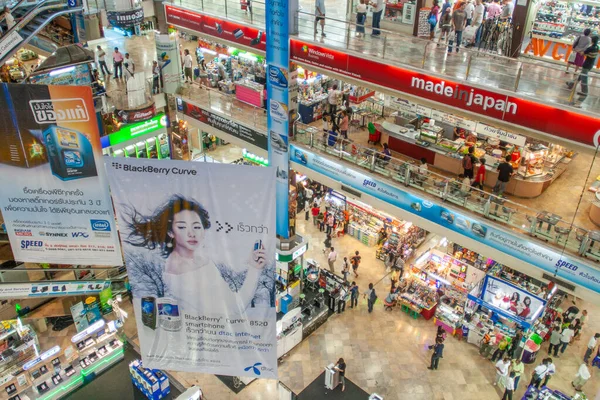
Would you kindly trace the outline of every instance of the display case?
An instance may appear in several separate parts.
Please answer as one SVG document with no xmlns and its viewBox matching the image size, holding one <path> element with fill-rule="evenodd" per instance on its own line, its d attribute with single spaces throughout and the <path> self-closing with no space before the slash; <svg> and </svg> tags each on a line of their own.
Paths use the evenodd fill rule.
<svg viewBox="0 0 600 400">
<path fill-rule="evenodd" d="M 168 377 L 160 370 L 144 368 L 140 360 L 135 360 L 129 364 L 129 370 L 133 384 L 149 399 L 154 400 L 159 400 L 165 398 L 170 392 L 170 386 Z"/>
<path fill-rule="evenodd" d="M 569 151 L 561 145 L 555 144 L 549 144 L 546 158 L 545 162 L 547 167 L 551 168 L 560 162 L 569 155 Z"/>
<path fill-rule="evenodd" d="M 544 37 L 559 39 L 565 35 L 569 17 L 569 4 L 564 1 L 549 0 L 540 2 L 533 22 L 532 30 L 532 34 Z"/>
<path fill-rule="evenodd" d="M 420 141 L 432 144 L 436 144 L 442 139 L 443 127 L 433 126 L 427 123 L 422 125 L 419 137 Z"/>
<path fill-rule="evenodd" d="M 542 176 L 545 172 L 545 164 L 548 148 L 541 144 L 533 144 L 525 147 L 517 173 L 523 177 Z"/>
<path fill-rule="evenodd" d="M 570 8 L 570 16 L 567 27 L 567 33 L 577 36 L 583 33 L 586 28 L 592 29 L 592 35 L 596 35 L 598 33 L 600 24 L 600 4 L 596 5 L 591 4 L 587 2 L 582 3 L 576 2 L 569 4 Z"/>
</svg>

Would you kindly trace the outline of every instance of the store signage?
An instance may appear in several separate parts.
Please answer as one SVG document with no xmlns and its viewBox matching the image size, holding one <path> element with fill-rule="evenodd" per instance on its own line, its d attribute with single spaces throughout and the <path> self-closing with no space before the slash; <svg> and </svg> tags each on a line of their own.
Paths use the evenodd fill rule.
<svg viewBox="0 0 600 400">
<path fill-rule="evenodd" d="M 136 322 L 144 364 L 147 368 L 273 379 L 277 377 L 277 351 L 275 295 L 275 169 L 230 164 L 129 158 L 107 159 L 105 163 L 116 210 L 118 214 L 120 232 L 126 240 L 123 249 L 132 288 Z M 171 236 L 171 224 L 187 224 L 191 229 L 186 233 L 174 231 Z"/>
<path fill-rule="evenodd" d="M 76 295 L 93 294 L 98 293 L 110 286 L 110 281 L 51 281 L 50 283 L 46 281 L 42 283 L 0 283 L 0 299 L 39 297 L 72 296 Z"/>
<path fill-rule="evenodd" d="M 290 262 L 296 259 L 306 252 L 308 248 L 308 244 L 306 243 L 297 249 L 291 254 L 285 254 L 278 252 L 276 252 L 275 256 L 277 261 L 282 263 L 289 262 Z M 287 265 L 285 268 L 287 272 Z"/>
<path fill-rule="evenodd" d="M 512 316 L 513 319 L 517 318 L 530 323 L 537 318 L 545 305 L 545 301 L 510 283 L 498 278 L 488 275 L 485 279 L 481 298 L 487 303 L 492 305 L 497 308 L 501 309 Z"/>
<path fill-rule="evenodd" d="M 477 133 L 486 136 L 496 138 L 502 141 L 516 145 L 521 147 L 525 146 L 526 141 L 527 137 L 519 135 L 496 128 L 490 126 L 479 122 L 476 126 L 475 131 Z"/>
<path fill-rule="evenodd" d="M 61 349 L 60 346 L 57 345 L 43 353 L 35 359 L 31 360 L 23 365 L 22 369 L 25 371 L 29 370 L 29 369 L 43 361 L 59 353 Z"/>
<path fill-rule="evenodd" d="M 156 106 L 153 102 L 152 104 L 139 109 L 131 110 L 115 110 L 115 114 L 118 120 L 123 123 L 132 123 L 144 121 L 148 120 L 156 115 Z"/>
<path fill-rule="evenodd" d="M 266 16 L 267 38 L 266 49 L 267 57 L 267 98 L 269 102 L 267 113 L 267 123 L 269 139 L 268 144 L 269 162 L 277 169 L 276 180 L 276 224 L 276 234 L 283 238 L 289 238 L 289 182 L 288 178 L 289 164 L 288 147 L 290 123 L 296 108 L 290 108 L 289 90 L 288 86 L 289 66 L 289 17 L 291 5 L 289 1 L 266 1 Z"/>
<path fill-rule="evenodd" d="M 71 66 L 36 75 L 30 76 L 29 82 L 33 84 L 56 85 L 69 85 L 82 86 L 91 84 L 91 74 L 88 64 L 79 64 L 81 65 Z"/>
<path fill-rule="evenodd" d="M 106 181 L 98 129 L 91 89 L 85 86 L 2 85 L 0 108 L 6 114 L 0 136 L 0 188 L 0 206 L 15 259 L 22 262 L 122 266 L 122 259 L 111 199 Z"/>
<path fill-rule="evenodd" d="M 108 143 L 104 142 L 102 148 L 116 145 L 156 131 L 167 127 L 167 118 L 164 113 L 160 113 L 149 120 L 142 122 L 125 126 L 117 132 L 108 135 Z"/>
<path fill-rule="evenodd" d="M 70 307 L 71 314 L 74 321 L 74 324 L 76 328 L 77 332 L 81 332 L 89 326 L 89 322 L 87 319 L 85 308 L 81 301 Z"/>
<path fill-rule="evenodd" d="M 267 150 L 267 138 L 263 133 L 242 125 L 204 109 L 177 98 L 177 103 L 178 111 L 182 112 L 187 116 L 238 138 L 246 142 L 256 146 L 264 150 Z"/>
<path fill-rule="evenodd" d="M 0 43 L 0 59 L 2 59 L 12 50 L 19 44 L 24 40 L 19 33 L 15 31 L 12 31 L 6 35 L 2 36 Z"/>
<path fill-rule="evenodd" d="M 387 64 L 382 64 L 370 59 L 365 59 L 340 51 L 334 50 L 295 40 L 290 40 L 290 55 L 292 61 L 316 67 L 359 80 L 379 85 L 471 112 L 559 137 L 595 147 L 600 136 L 600 119 L 585 114 L 554 107 L 529 100 L 474 87 L 452 81 Z M 426 108 L 422 108 L 423 115 L 427 115 Z M 553 116 L 545 118 L 539 116 Z"/>
<path fill-rule="evenodd" d="M 143 7 L 139 7 L 131 10 L 125 11 L 107 11 L 106 13 L 108 21 L 112 26 L 124 29 L 133 27 L 141 24 L 144 20 L 144 14 Z"/>
<path fill-rule="evenodd" d="M 165 5 L 166 20 L 168 24 L 177 26 L 238 44 L 243 45 L 264 51 L 266 50 L 266 36 L 263 31 L 245 25 L 195 12 L 180 6 Z M 287 15 L 285 17 L 287 22 Z"/>
<path fill-rule="evenodd" d="M 290 149 L 290 160 L 294 162 L 378 199 L 384 201 L 405 211 L 425 219 L 532 265 L 552 274 L 556 272 L 558 277 L 576 284 L 600 294 L 600 270 L 572 257 L 563 254 L 559 252 L 525 240 L 524 237 L 493 227 L 473 218 L 455 212 L 439 205 L 434 204 L 366 174 L 351 169 L 291 144 Z"/>
<path fill-rule="evenodd" d="M 573 45 L 570 43 L 568 44 L 540 38 L 532 38 L 523 51 L 524 54 L 531 54 L 537 57 L 544 57 L 546 58 L 550 57 L 555 60 L 567 63 L 573 49 Z M 598 59 L 595 66 L 596 68 L 600 68 L 600 59 Z"/>
</svg>

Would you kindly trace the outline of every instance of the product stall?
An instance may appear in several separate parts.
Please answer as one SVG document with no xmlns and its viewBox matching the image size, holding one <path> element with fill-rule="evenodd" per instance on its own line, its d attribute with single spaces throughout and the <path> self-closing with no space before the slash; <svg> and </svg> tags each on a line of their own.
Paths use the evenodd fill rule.
<svg viewBox="0 0 600 400">
<path fill-rule="evenodd" d="M 399 99 L 393 97 L 388 107 L 395 110 L 381 125 L 385 133 L 389 135 L 388 145 L 390 149 L 415 159 L 425 158 L 428 163 L 441 170 L 458 175 L 463 172 L 462 163 L 463 156 L 468 153 L 470 147 L 474 147 L 474 156 L 478 159 L 485 158 L 487 172 L 484 184 L 489 187 L 494 187 L 498 177 L 497 167 L 507 156 L 511 156 L 511 163 L 516 173 L 507 185 L 506 192 L 519 197 L 530 198 L 538 196 L 552 184 L 566 169 L 575 153 L 559 145 L 539 142 L 530 138 L 487 125 Z"/>
<path fill-rule="evenodd" d="M 168 377 L 160 370 L 144 368 L 141 360 L 134 360 L 129 365 L 129 371 L 133 383 L 148 399 L 155 400 L 159 400 L 165 398 L 171 391 Z"/>
<path fill-rule="evenodd" d="M 309 124 L 322 118 L 324 113 L 327 112 L 327 107 L 328 89 L 332 84 L 330 78 L 324 75 L 312 72 L 300 67 L 297 68 L 298 98 L 298 112 L 303 124 Z"/>
<path fill-rule="evenodd" d="M 28 379 L 23 373 L 22 366 L 31 360 L 36 358 L 39 353 L 39 345 L 37 336 L 34 330 L 28 325 L 23 325 L 20 319 L 11 320 L 1 321 L 0 327 L 0 396 L 5 396 L 12 397 L 31 389 L 31 378 Z"/>
<path fill-rule="evenodd" d="M 167 133 L 167 118 L 164 113 L 160 113 L 147 121 L 124 125 L 117 131 L 108 135 L 101 137 L 102 150 L 104 155 L 116 157 L 147 158 L 170 159 L 170 145 Z"/>
</svg>

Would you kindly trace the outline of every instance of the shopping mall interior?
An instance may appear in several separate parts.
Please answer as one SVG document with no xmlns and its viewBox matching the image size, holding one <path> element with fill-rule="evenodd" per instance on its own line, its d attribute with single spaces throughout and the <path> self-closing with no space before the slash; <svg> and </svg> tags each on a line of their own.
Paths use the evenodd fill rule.
<svg viewBox="0 0 600 400">
<path fill-rule="evenodd" d="M 600 205 L 600 88 L 597 38 L 600 4 L 592 0 L 481 1 L 477 0 L 331 0 L 272 2 L 248 0 L 111 1 L 33 0 L 7 3 L 0 21 L 1 136 L 0 176 L 0 400 L 53 399 L 305 400 L 474 399 L 578 400 L 600 399 Z M 251 257 L 241 251 L 253 245 Z"/>
</svg>

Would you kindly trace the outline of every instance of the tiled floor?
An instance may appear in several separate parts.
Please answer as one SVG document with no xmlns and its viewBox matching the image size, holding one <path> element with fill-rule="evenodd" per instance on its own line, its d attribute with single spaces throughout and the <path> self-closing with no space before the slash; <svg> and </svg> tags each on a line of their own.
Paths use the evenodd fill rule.
<svg viewBox="0 0 600 400">
<path fill-rule="evenodd" d="M 496 372 L 492 363 L 481 358 L 476 346 L 450 337 L 445 341 L 445 352 L 438 371 L 426 370 L 431 354 L 426 347 L 433 342 L 435 327 L 431 321 L 414 320 L 398 310 L 384 311 L 381 304 L 377 304 L 372 314 L 367 313 L 366 301 L 361 298 L 357 309 L 347 309 L 344 313 L 334 315 L 321 327 L 288 354 L 279 365 L 279 380 L 298 394 L 323 371 L 323 367 L 341 356 L 347 361 L 347 377 L 368 392 L 376 392 L 386 399 L 413 400 L 452 399 L 471 400 L 501 398 L 501 394 L 492 384 Z M 271 380 L 258 380 L 253 382 L 239 394 L 235 395 L 213 375 L 186 373 L 173 373 L 185 386 L 200 385 L 209 400 L 220 399 L 276 400 L 276 382 Z M 582 339 L 569 347 L 563 356 L 555 361 L 557 373 L 550 382 L 550 386 L 569 394 L 573 393 L 570 383 L 580 364 L 587 341 L 593 333 L 600 331 L 599 305 L 582 304 L 578 302 L 579 307 L 587 308 L 591 316 L 589 324 L 582 332 Z M 382 262 L 375 259 L 375 249 L 367 247 L 351 236 L 334 239 L 333 244 L 341 256 L 348 255 L 358 249 L 363 257 L 357 281 L 362 291 L 372 281 L 381 298 L 389 287 L 390 282 Z M 326 264 L 322 251 L 324 235 L 314 226 L 301 220 L 298 224 L 298 233 L 307 238 L 310 247 L 305 256 Z M 585 387 L 585 391 L 591 399 L 600 394 L 600 383 L 595 377 Z M 520 399 L 535 363 L 527 366 L 522 384 L 515 397 Z M 127 335 L 135 335 L 135 327 L 131 318 L 126 323 Z M 546 357 L 546 343 L 540 355 Z"/>
</svg>

